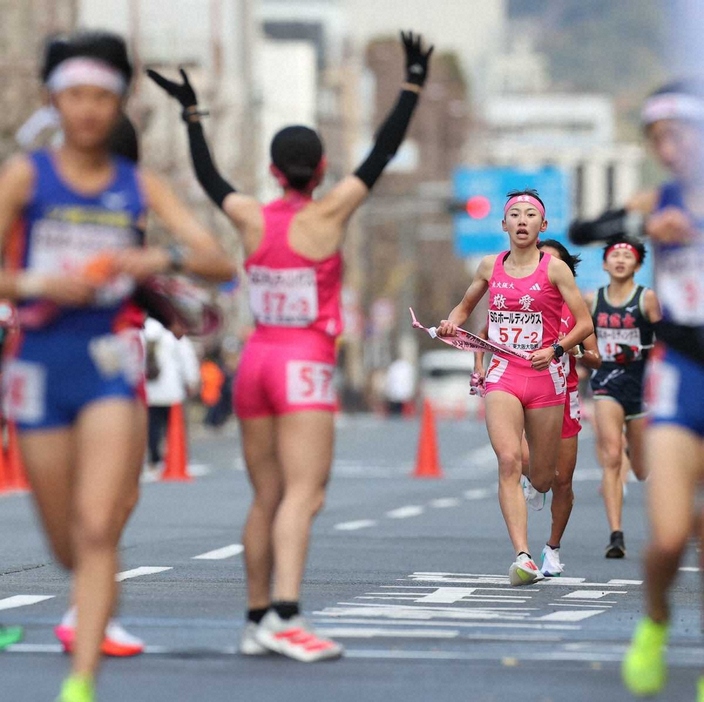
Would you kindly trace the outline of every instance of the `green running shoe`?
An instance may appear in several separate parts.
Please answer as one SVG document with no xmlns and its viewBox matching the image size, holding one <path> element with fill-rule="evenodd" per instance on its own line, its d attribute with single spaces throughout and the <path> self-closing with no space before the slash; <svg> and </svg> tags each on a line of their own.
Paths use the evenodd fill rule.
<svg viewBox="0 0 704 702">
<path fill-rule="evenodd" d="M 697 690 L 698 694 L 697 698 L 697 702 L 704 702 L 704 676 L 699 678 L 697 685 Z"/>
<path fill-rule="evenodd" d="M 622 664 L 622 678 L 625 685 L 632 694 L 638 696 L 643 696 L 656 694 L 662 690 L 666 683 L 667 673 L 666 663 L 664 657 L 664 649 L 667 642 L 669 624 L 659 624 L 653 621 L 649 617 L 645 617 L 639 623 L 635 630 L 631 644 L 627 651 Z"/>
<path fill-rule="evenodd" d="M 55 702 L 95 702 L 94 685 L 92 679 L 87 677 L 75 675 L 71 675 L 63 682 L 60 695 Z"/>
<path fill-rule="evenodd" d="M 0 651 L 11 645 L 18 643 L 23 638 L 23 629 L 18 626 L 0 626 Z"/>
</svg>

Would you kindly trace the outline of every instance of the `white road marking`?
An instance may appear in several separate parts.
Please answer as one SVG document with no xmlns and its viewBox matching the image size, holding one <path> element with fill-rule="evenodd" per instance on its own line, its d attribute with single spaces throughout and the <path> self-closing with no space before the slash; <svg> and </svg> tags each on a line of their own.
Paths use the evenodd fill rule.
<svg viewBox="0 0 704 702">
<path fill-rule="evenodd" d="M 407 506 L 401 507 L 390 511 L 386 513 L 386 517 L 396 519 L 403 519 L 418 516 L 425 511 L 424 507 L 417 505 L 409 505 Z"/>
<path fill-rule="evenodd" d="M 680 567 L 679 570 L 683 572 L 700 572 L 701 569 L 698 567 Z"/>
<path fill-rule="evenodd" d="M 204 553 L 194 557 L 192 559 L 211 560 L 219 560 L 229 558 L 242 553 L 244 549 L 243 545 L 239 544 L 233 544 Z"/>
<path fill-rule="evenodd" d="M 17 595 L 6 598 L 0 600 L 0 610 L 7 610 L 35 604 L 47 600 L 51 599 L 55 596 L 31 595 Z"/>
<path fill-rule="evenodd" d="M 460 504 L 460 500 L 457 498 L 438 498 L 433 500 L 429 503 L 431 507 L 436 508 L 452 508 L 457 506 Z"/>
<path fill-rule="evenodd" d="M 370 527 L 374 526 L 378 523 L 374 520 L 364 519 L 360 520 L 340 523 L 335 525 L 334 528 L 337 530 L 348 531 L 352 531 Z"/>
<path fill-rule="evenodd" d="M 508 585 L 508 576 L 493 574 L 472 574 L 441 572 L 416 572 L 407 577 L 412 581 L 419 582 L 439 582 L 456 584 L 503 585 Z M 642 585 L 642 581 L 634 580 L 611 580 L 605 583 L 598 583 L 586 582 L 584 578 L 561 577 L 547 578 L 539 582 L 541 586 L 545 585 L 553 587 L 596 587 L 605 588 L 623 585 Z"/>
<path fill-rule="evenodd" d="M 562 622 L 578 622 L 593 616 L 604 613 L 607 610 L 603 609 L 583 610 L 568 610 L 555 612 L 539 617 L 539 621 Z"/>
<path fill-rule="evenodd" d="M 460 633 L 458 630 L 444 629 L 398 629 L 378 627 L 360 628 L 351 628 L 339 626 L 337 627 L 322 627 L 316 628 L 317 633 L 332 638 L 371 638 L 378 637 L 401 638 L 427 638 L 450 639 L 459 637 Z"/>
<path fill-rule="evenodd" d="M 490 490 L 486 488 L 477 488 L 473 489 L 467 490 L 463 492 L 465 499 L 472 500 L 477 500 L 484 499 L 490 496 Z"/>
<path fill-rule="evenodd" d="M 171 567 L 147 567 L 143 566 L 137 568 L 121 572 L 116 575 L 116 581 L 121 582 L 125 580 L 147 575 L 168 571 L 174 569 Z"/>
<path fill-rule="evenodd" d="M 606 596 L 621 594 L 628 594 L 625 590 L 620 591 L 590 590 L 578 590 L 562 595 L 563 599 L 600 599 Z"/>
<path fill-rule="evenodd" d="M 530 596 L 521 595 L 524 591 L 513 591 L 517 594 L 507 594 L 501 595 L 493 594 L 489 595 L 489 591 L 498 591 L 507 592 L 498 588 L 473 588 L 451 587 L 441 587 L 436 589 L 432 592 L 418 597 L 415 601 L 419 603 L 434 604 L 454 604 L 458 602 L 472 601 L 481 600 L 479 601 L 508 602 L 525 603 Z"/>
</svg>

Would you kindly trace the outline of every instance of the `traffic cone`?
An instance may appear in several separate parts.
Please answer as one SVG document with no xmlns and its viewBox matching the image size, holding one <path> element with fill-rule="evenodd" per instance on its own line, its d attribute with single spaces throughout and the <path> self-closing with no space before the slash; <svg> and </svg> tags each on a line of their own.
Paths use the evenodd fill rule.
<svg viewBox="0 0 704 702">
<path fill-rule="evenodd" d="M 192 479 L 188 473 L 188 459 L 186 429 L 183 405 L 179 403 L 171 406 L 169 414 L 164 462 L 165 466 L 160 481 L 191 481 Z"/>
<path fill-rule="evenodd" d="M 13 490 L 20 491 L 29 491 L 31 488 L 26 476 L 21 455 L 16 425 L 12 422 L 8 422 L 7 427 L 8 438 L 7 451 L 7 462 L 11 485 Z"/>
<path fill-rule="evenodd" d="M 416 464 L 413 477 L 418 478 L 439 478 L 443 475 L 439 460 L 438 448 L 434 414 L 433 408 L 429 400 L 425 399 L 423 405 L 423 410 L 421 422 L 421 430 L 419 440 Z"/>
</svg>

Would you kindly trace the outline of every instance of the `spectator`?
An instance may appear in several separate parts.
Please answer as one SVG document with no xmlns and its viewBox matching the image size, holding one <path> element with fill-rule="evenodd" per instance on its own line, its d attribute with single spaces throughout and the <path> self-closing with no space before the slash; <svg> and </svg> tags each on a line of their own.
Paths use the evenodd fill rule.
<svg viewBox="0 0 704 702">
<path fill-rule="evenodd" d="M 182 403 L 189 397 L 197 394 L 199 382 L 199 368 L 196 353 L 192 342 L 185 336 L 178 337 L 156 320 L 148 318 L 145 325 L 146 351 L 147 398 L 149 415 L 148 459 L 150 470 L 154 473 L 162 459 L 162 446 L 166 433 L 170 407 Z"/>
<path fill-rule="evenodd" d="M 384 391 L 388 413 L 391 415 L 402 415 L 404 406 L 413 399 L 415 392 L 415 370 L 413 364 L 406 359 L 399 357 L 389 365 L 387 372 L 384 387 Z"/>
</svg>

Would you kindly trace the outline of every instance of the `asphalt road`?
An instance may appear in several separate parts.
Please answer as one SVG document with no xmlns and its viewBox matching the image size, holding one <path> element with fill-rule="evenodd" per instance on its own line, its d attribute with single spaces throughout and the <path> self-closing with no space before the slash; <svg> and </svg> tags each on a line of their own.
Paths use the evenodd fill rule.
<svg viewBox="0 0 704 702">
<path fill-rule="evenodd" d="M 495 466 L 483 424 L 470 421 L 439 422 L 439 437 L 444 478 L 433 480 L 412 479 L 419 423 L 359 416 L 340 418 L 335 472 L 326 508 L 317 521 L 304 592 L 303 608 L 319 630 L 342 641 L 348 653 L 342 661 L 307 665 L 275 657 L 253 660 L 235 654 L 246 600 L 239 538 L 249 496 L 235 432 L 192 439 L 192 458 L 198 478 L 190 484 L 144 484 L 142 500 L 123 540 L 121 621 L 148 642 L 147 653 L 135 659 L 106 661 L 99 682 L 99 702 L 218 702 L 227 700 L 339 702 L 441 702 L 460 699 L 481 702 L 526 699 L 541 701 L 631 700 L 620 684 L 619 662 L 642 607 L 641 552 L 646 536 L 642 485 L 630 483 L 624 513 L 628 558 L 618 562 L 602 557 L 609 533 L 597 489 L 599 476 L 589 430 L 583 432 L 575 485 L 577 501 L 560 553 L 567 569 L 563 577 L 523 588 L 510 588 L 507 573 L 513 556 L 497 504 Z M 43 544 L 27 494 L 0 497 L 0 622 L 26 626 L 25 641 L 0 655 L 0 701 L 44 702 L 53 700 L 68 664 L 51 632 L 66 607 L 69 585 L 66 574 L 54 565 Z M 692 700 L 704 657 L 700 625 L 701 586 L 696 554 L 692 548 L 674 591 L 669 684 L 661 700 Z M 530 515 L 531 548 L 537 558 L 548 535 L 549 509 Z"/>
</svg>

